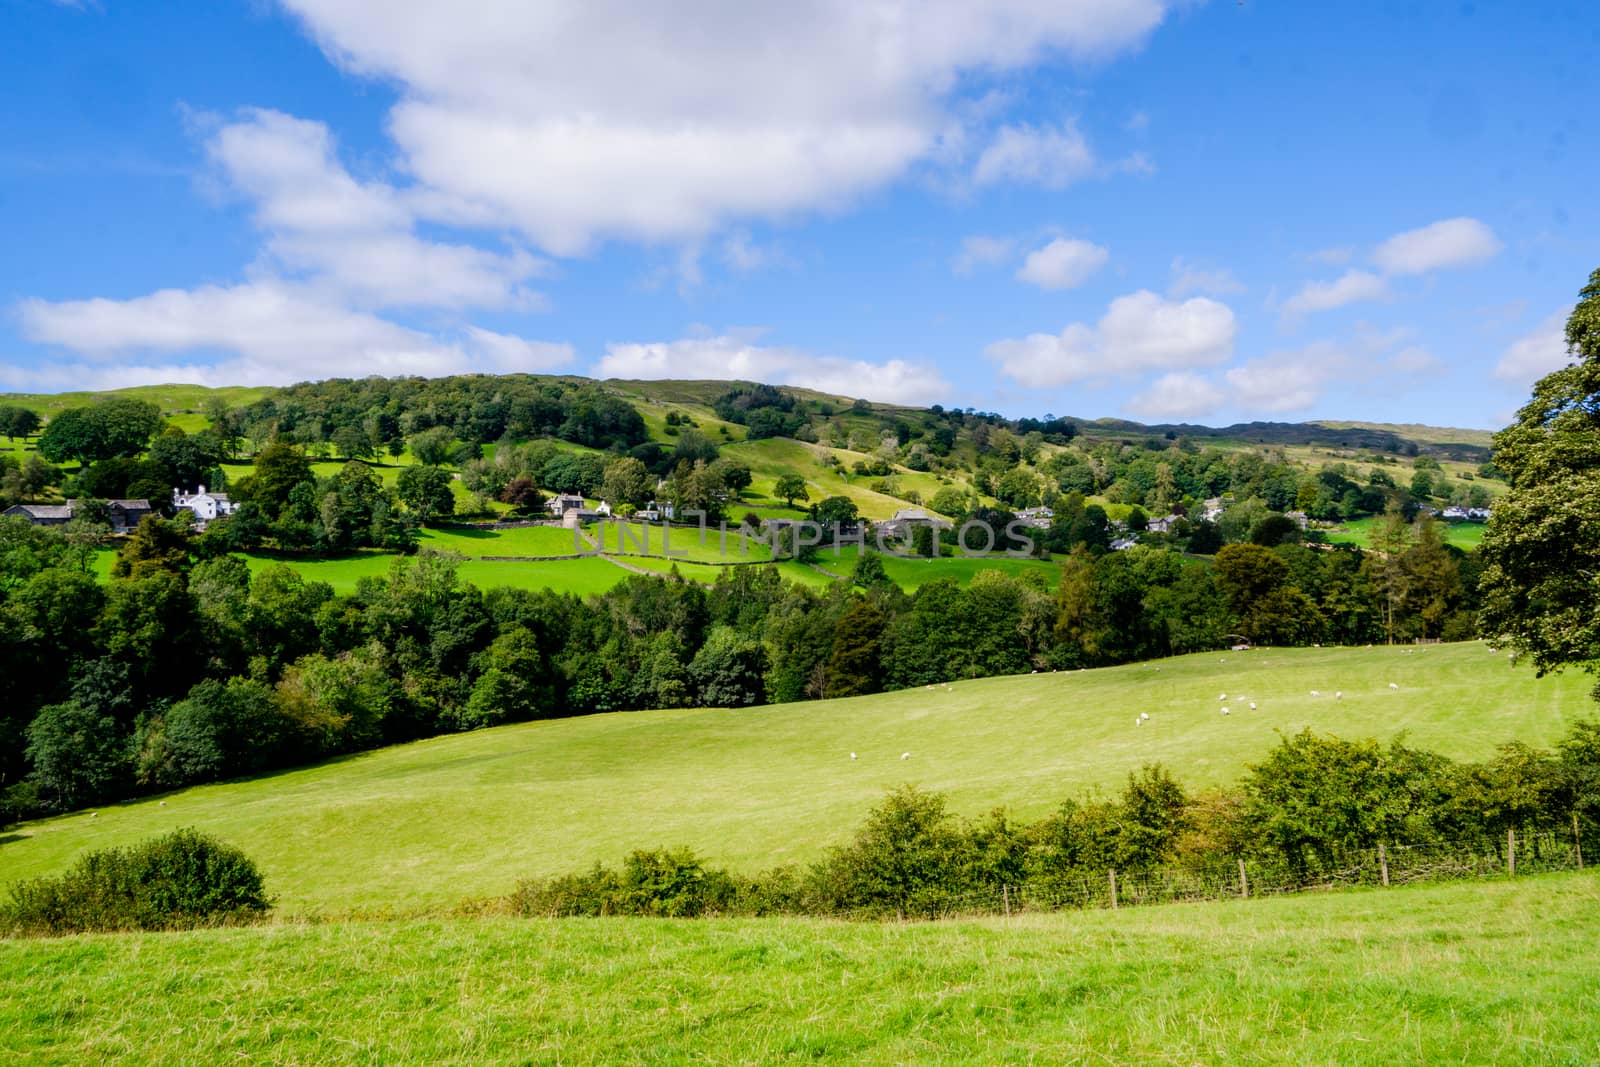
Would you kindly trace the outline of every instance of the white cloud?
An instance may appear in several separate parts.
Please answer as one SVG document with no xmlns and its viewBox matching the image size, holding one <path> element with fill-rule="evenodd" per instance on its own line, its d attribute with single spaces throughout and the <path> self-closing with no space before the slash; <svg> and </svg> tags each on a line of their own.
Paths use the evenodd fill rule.
<svg viewBox="0 0 1600 1067">
<path fill-rule="evenodd" d="M 1498 254 L 1503 245 L 1487 225 L 1475 218 L 1457 217 L 1394 235 L 1380 244 L 1373 253 L 1373 261 L 1387 273 L 1403 275 L 1423 274 L 1439 269 L 1466 266 L 1485 261 Z"/>
<path fill-rule="evenodd" d="M 251 109 L 237 121 L 217 126 L 208 138 L 207 151 L 231 187 L 253 202 L 255 223 L 265 232 L 268 267 L 304 279 L 359 305 L 370 307 L 512 307 L 534 311 L 545 307 L 544 297 L 521 284 L 545 271 L 546 264 L 523 250 L 495 254 L 469 245 L 425 240 L 415 236 L 413 207 L 406 194 L 383 182 L 358 182 L 338 161 L 334 141 L 325 125 L 268 110 Z"/>
<path fill-rule="evenodd" d="M 1045 389 L 1083 380 L 1132 375 L 1151 370 L 1174 370 L 1218 365 L 1231 355 L 1236 332 L 1235 314 L 1226 305 L 1200 296 L 1181 302 L 1168 300 L 1146 289 L 1113 300 L 1095 327 L 1073 322 L 1058 335 L 1038 334 L 988 344 L 984 355 L 1000 364 L 1003 373 L 1026 386 Z"/>
<path fill-rule="evenodd" d="M 951 268 L 955 274 L 964 275 L 972 273 L 977 267 L 1000 264 L 1010 259 L 1013 254 L 1016 242 L 1012 239 L 982 235 L 972 235 L 963 239 L 961 252 L 951 259 Z"/>
<path fill-rule="evenodd" d="M 1163 375 L 1127 401 L 1127 410 L 1140 418 L 1165 420 L 1195 418 L 1212 414 L 1226 399 L 1225 393 L 1208 379 L 1192 372 L 1176 372 Z"/>
<path fill-rule="evenodd" d="M 279 384 L 340 374 L 449 374 L 469 369 L 469 362 L 460 348 L 369 314 L 329 303 L 315 292 L 277 282 L 259 282 L 226 287 L 207 286 L 191 290 L 164 290 L 130 300 L 95 299 L 52 303 L 34 299 L 23 301 L 16 307 L 24 335 L 33 341 L 65 347 L 101 364 L 96 381 L 140 377 L 144 382 L 181 380 L 215 384 Z M 183 352 L 209 353 L 214 359 L 183 365 L 189 378 L 151 378 L 161 364 L 108 366 L 126 356 Z"/>
<path fill-rule="evenodd" d="M 1262 358 L 1248 361 L 1226 371 L 1224 377 L 1233 394 L 1231 403 L 1247 411 L 1271 414 L 1281 414 L 1310 408 L 1320 398 L 1323 387 L 1351 367 L 1351 361 L 1342 348 L 1329 342 L 1318 342 L 1296 350 L 1277 352 Z"/>
<path fill-rule="evenodd" d="M 1509 345 L 1492 371 L 1497 378 L 1525 389 L 1545 375 L 1569 365 L 1573 360 L 1565 342 L 1565 325 L 1569 311 L 1559 311 L 1550 315 L 1535 328 Z"/>
<path fill-rule="evenodd" d="M 1388 287 L 1383 279 L 1369 272 L 1351 269 L 1332 282 L 1308 282 L 1299 291 L 1284 302 L 1282 309 L 1285 315 L 1295 315 L 1332 310 L 1354 302 L 1384 299 L 1389 295 Z"/>
<path fill-rule="evenodd" d="M 1179 299 L 1195 293 L 1205 293 L 1217 296 L 1242 294 L 1248 290 L 1227 268 L 1210 268 L 1187 262 L 1182 256 L 1174 258 L 1171 267 L 1173 279 L 1168 288 L 1168 294 Z"/>
<path fill-rule="evenodd" d="M 1342 266 L 1350 262 L 1354 255 L 1354 248 L 1350 246 L 1337 246 L 1318 250 L 1307 254 L 1306 258 L 1314 262 L 1331 266 Z"/>
<path fill-rule="evenodd" d="M 1038 185 L 1052 189 L 1060 189 L 1094 174 L 1097 168 L 1095 155 L 1074 123 L 1069 122 L 1057 127 L 1035 128 L 1027 125 L 1002 127 L 980 156 L 974 169 L 973 179 L 979 185 L 1007 182 Z"/>
<path fill-rule="evenodd" d="M 498 333 L 470 325 L 465 332 L 474 351 L 485 359 L 498 372 L 542 373 L 552 371 L 573 363 L 576 353 L 570 344 L 528 340 L 518 336 Z"/>
<path fill-rule="evenodd" d="M 378 6 L 344 0 L 284 0 L 331 58 L 353 73 L 394 82 L 401 93 L 389 121 L 407 170 L 427 189 L 429 211 L 460 222 L 494 220 L 519 227 L 544 249 L 566 255 L 607 237 L 673 241 L 697 238 L 737 221 L 837 208 L 966 139 L 951 127 L 975 121 L 959 92 L 981 78 L 1027 68 L 1055 57 L 1100 61 L 1136 47 L 1163 21 L 1168 0 L 999 0 L 995 3 L 825 0 L 779 6 L 724 5 L 688 13 L 673 6 L 497 0 L 442 6 L 429 0 L 398 0 Z M 1029 130 L 1011 125 L 991 144 L 979 171 L 993 180 L 1069 181 L 1090 155 L 1071 129 Z"/>
<path fill-rule="evenodd" d="M 1016 279 L 1047 289 L 1056 290 L 1076 287 L 1084 282 L 1107 262 L 1110 253 L 1103 247 L 1083 240 L 1068 238 L 1056 238 L 1044 246 L 1028 254 L 1023 265 L 1016 273 Z"/>
<path fill-rule="evenodd" d="M 756 345 L 748 333 L 731 332 L 717 336 L 693 337 L 667 342 L 610 344 L 594 371 L 600 377 L 631 379 L 741 379 L 799 386 L 840 395 L 911 404 L 928 404 L 948 397 L 951 388 L 934 367 L 898 359 L 880 363 L 813 354 L 796 348 Z"/>
</svg>

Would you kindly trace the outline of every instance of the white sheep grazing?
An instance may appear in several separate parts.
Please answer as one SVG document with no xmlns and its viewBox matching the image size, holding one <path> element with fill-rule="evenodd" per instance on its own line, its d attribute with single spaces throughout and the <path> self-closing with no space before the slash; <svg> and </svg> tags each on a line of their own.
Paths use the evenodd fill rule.
<svg viewBox="0 0 1600 1067">
<path fill-rule="evenodd" d="M 1319 690 L 1312 690 L 1310 694 L 1311 696 L 1316 697 L 1320 695 Z"/>
<path fill-rule="evenodd" d="M 1230 709 L 1225 706 L 1221 708 L 1221 714 L 1226 715 L 1230 715 Z"/>
<path fill-rule="evenodd" d="M 1257 706 L 1255 702 L 1252 701 L 1248 703 L 1251 710 L 1256 710 Z"/>
<path fill-rule="evenodd" d="M 1335 696 L 1336 699 L 1342 699 L 1342 691 L 1336 691 Z"/>
<path fill-rule="evenodd" d="M 900 758 L 903 760 L 908 760 L 911 754 L 908 752 L 904 752 Z"/>
<path fill-rule="evenodd" d="M 1141 713 L 1141 719 L 1148 720 L 1150 717 L 1149 713 Z"/>
<path fill-rule="evenodd" d="M 850 753 L 850 759 L 853 761 L 858 759 L 857 755 L 854 751 Z"/>
<path fill-rule="evenodd" d="M 1135 721 L 1135 726 L 1142 726 L 1143 720 L 1136 716 Z"/>
<path fill-rule="evenodd" d="M 166 806 L 167 802 L 163 800 L 159 802 L 159 806 Z"/>
<path fill-rule="evenodd" d="M 1227 693 L 1223 693 L 1219 695 L 1218 700 L 1223 701 L 1227 700 Z"/>
<path fill-rule="evenodd" d="M 93 812 L 88 816 L 92 819 L 93 818 L 97 818 L 98 814 L 97 812 Z"/>
<path fill-rule="evenodd" d="M 1400 688 L 1397 683 L 1389 682 L 1389 688 L 1396 690 Z"/>
</svg>

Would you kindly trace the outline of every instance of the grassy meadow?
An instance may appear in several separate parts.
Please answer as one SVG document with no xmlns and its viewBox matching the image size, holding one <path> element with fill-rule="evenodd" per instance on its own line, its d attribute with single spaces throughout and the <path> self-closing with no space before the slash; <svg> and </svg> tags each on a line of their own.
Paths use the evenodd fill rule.
<svg viewBox="0 0 1600 1067">
<path fill-rule="evenodd" d="M 213 833 L 256 858 L 286 912 L 438 911 L 466 898 L 504 894 L 521 878 L 617 862 L 632 848 L 689 844 L 714 863 L 746 870 L 809 860 L 849 835 L 886 790 L 908 782 L 948 793 L 955 811 L 974 816 L 1000 804 L 1028 819 L 1092 790 L 1113 791 L 1141 764 L 1162 761 L 1191 789 L 1230 782 L 1286 733 L 1308 726 L 1348 737 L 1407 735 L 1409 743 L 1455 757 L 1483 758 L 1508 739 L 1550 745 L 1577 719 L 1595 715 L 1587 676 L 1572 674 L 1539 679 L 1478 642 L 1420 648 L 1304 649 L 1205 654 L 1093 671 L 984 679 L 868 697 L 734 710 L 691 709 L 622 713 L 513 725 L 364 753 L 322 764 L 24 824 L 0 844 L 0 881 L 61 871 L 83 850 L 132 842 L 184 825 Z M 1234 713 L 1220 716 L 1221 692 Z"/>
<path fill-rule="evenodd" d="M 1600 1062 L 1600 1003 L 1593 978 L 1593 947 L 1600 939 L 1600 880 L 1587 873 L 1149 908 L 905 925 L 793 920 L 450 920 L 340 923 L 0 942 L 0 1057 L 19 1064 L 280 1062 L 285 1063 L 616 1064 L 817 1062 L 861 1064 L 1076 1063 L 1370 1065 L 1409 1063 L 1576 1065 Z"/>
<path fill-rule="evenodd" d="M 1441 523 L 1439 527 L 1445 542 L 1464 551 L 1470 551 L 1480 544 L 1486 527 L 1484 523 L 1470 522 L 1460 522 L 1451 524 Z M 1371 547 L 1370 539 L 1373 525 L 1378 519 L 1370 517 L 1347 521 L 1340 526 L 1326 531 L 1329 542 L 1355 544 L 1365 549 Z"/>
</svg>

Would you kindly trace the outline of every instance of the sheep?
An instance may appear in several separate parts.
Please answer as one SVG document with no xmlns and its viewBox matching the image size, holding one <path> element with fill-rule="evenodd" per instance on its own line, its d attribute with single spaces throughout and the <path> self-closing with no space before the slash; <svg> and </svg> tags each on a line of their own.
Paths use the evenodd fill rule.
<svg viewBox="0 0 1600 1067">
<path fill-rule="evenodd" d="M 855 752 L 851 752 L 849 757 L 853 762 L 859 758 Z"/>
<path fill-rule="evenodd" d="M 1148 720 L 1150 717 L 1149 713 L 1141 713 L 1141 719 Z"/>
<path fill-rule="evenodd" d="M 93 819 L 98 817 L 98 812 L 92 812 L 89 814 L 89 818 Z"/>
<path fill-rule="evenodd" d="M 159 802 L 159 806 L 166 806 L 167 802 L 163 800 Z"/>
<path fill-rule="evenodd" d="M 1317 690 L 1313 690 L 1309 693 L 1312 697 L 1316 697 L 1320 695 L 1320 692 Z"/>
<path fill-rule="evenodd" d="M 1225 706 L 1221 708 L 1221 714 L 1226 715 L 1230 715 L 1230 709 Z"/>
<path fill-rule="evenodd" d="M 901 760 L 908 760 L 911 755 L 908 751 L 901 754 Z"/>
<path fill-rule="evenodd" d="M 1220 693 L 1218 699 L 1220 701 L 1227 701 L 1227 693 Z"/>
<path fill-rule="evenodd" d="M 1335 696 L 1336 699 L 1342 699 L 1342 691 L 1336 691 Z"/>
<path fill-rule="evenodd" d="M 1398 690 L 1400 687 L 1395 683 L 1391 682 L 1388 687 L 1391 689 Z"/>
<path fill-rule="evenodd" d="M 1140 717 L 1136 716 L 1135 721 L 1135 726 L 1142 726 L 1143 721 Z"/>
<path fill-rule="evenodd" d="M 1257 704 L 1253 701 L 1249 702 L 1250 710 L 1257 710 Z"/>
</svg>

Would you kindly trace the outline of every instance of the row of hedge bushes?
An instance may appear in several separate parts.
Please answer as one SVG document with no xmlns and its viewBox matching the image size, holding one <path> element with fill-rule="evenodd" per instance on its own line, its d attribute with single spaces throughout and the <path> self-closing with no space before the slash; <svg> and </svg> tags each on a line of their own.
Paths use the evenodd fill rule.
<svg viewBox="0 0 1600 1067">
<path fill-rule="evenodd" d="M 1519 839 L 1579 834 L 1585 854 L 1600 856 L 1600 723 L 1578 723 L 1553 752 L 1510 742 L 1488 761 L 1463 763 L 1394 742 L 1349 741 L 1305 731 L 1285 738 L 1233 788 L 1191 794 L 1160 766 L 1146 766 L 1114 797 L 1068 801 L 1042 820 L 1019 824 L 1000 809 L 972 821 L 955 817 L 942 795 L 903 786 L 872 810 L 853 840 L 808 867 L 786 866 L 749 876 L 709 867 L 688 848 L 635 851 L 616 870 L 599 864 L 588 872 L 524 881 L 510 897 L 511 910 L 523 916 L 675 916 L 792 914 L 861 917 L 938 917 L 964 899 L 999 900 L 1003 887 L 1043 900 L 1071 899 L 1087 881 L 1103 885 L 1108 868 L 1133 880 L 1165 870 L 1202 871 L 1247 860 L 1277 888 L 1316 884 L 1347 870 L 1354 856 L 1377 848 L 1496 853 L 1513 830 Z"/>
</svg>

